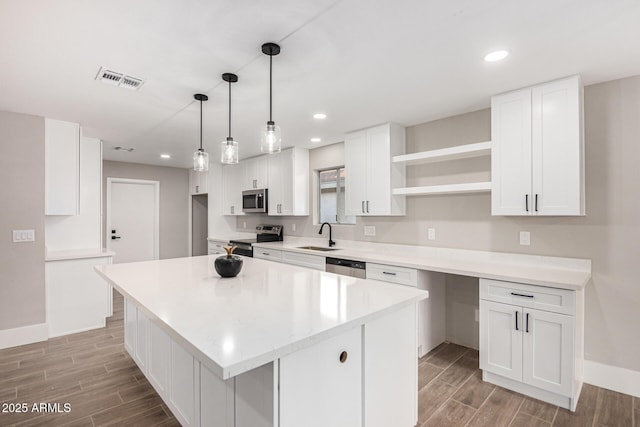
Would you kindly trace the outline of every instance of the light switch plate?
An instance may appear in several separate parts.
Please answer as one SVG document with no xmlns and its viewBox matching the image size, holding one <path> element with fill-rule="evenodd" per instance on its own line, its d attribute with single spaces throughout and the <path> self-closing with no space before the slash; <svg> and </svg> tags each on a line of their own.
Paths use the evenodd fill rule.
<svg viewBox="0 0 640 427">
<path fill-rule="evenodd" d="M 35 231 L 32 229 L 28 230 L 13 230 L 13 242 L 20 242 L 18 243 L 27 242 L 31 242 L 35 241 Z"/>
<path fill-rule="evenodd" d="M 428 240 L 435 240 L 436 238 L 436 232 L 435 228 L 428 228 Z"/>
<path fill-rule="evenodd" d="M 365 226 L 364 229 L 364 235 L 367 236 L 375 236 L 376 234 L 376 230 L 375 226 Z"/>
<path fill-rule="evenodd" d="M 529 246 L 530 244 L 530 232 L 525 231 L 521 231 L 520 234 L 520 245 L 524 245 Z"/>
</svg>

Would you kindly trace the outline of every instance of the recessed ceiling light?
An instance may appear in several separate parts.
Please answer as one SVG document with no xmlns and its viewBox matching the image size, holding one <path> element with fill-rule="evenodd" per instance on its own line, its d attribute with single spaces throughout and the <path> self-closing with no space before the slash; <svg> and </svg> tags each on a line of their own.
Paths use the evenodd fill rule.
<svg viewBox="0 0 640 427">
<path fill-rule="evenodd" d="M 170 159 L 171 157 L 171 155 L 169 154 L 161 154 L 160 157 L 164 159 Z"/>
<path fill-rule="evenodd" d="M 489 53 L 483 59 L 487 62 L 494 62 L 499 61 L 507 57 L 509 53 L 508 51 L 504 50 L 500 50 Z"/>
<path fill-rule="evenodd" d="M 315 138 L 311 138 L 310 141 L 316 143 L 321 142 L 321 138 L 317 137 L 313 137 Z"/>
<path fill-rule="evenodd" d="M 326 118 L 328 116 L 324 113 L 317 113 L 313 115 L 313 118 L 316 119 L 321 120 Z"/>
</svg>

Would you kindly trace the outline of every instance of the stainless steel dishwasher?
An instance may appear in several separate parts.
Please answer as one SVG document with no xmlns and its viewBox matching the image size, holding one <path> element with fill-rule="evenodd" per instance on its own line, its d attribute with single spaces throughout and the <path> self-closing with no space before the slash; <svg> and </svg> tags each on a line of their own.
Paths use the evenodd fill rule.
<svg viewBox="0 0 640 427">
<path fill-rule="evenodd" d="M 359 278 L 366 278 L 366 263 L 362 261 L 326 257 L 326 271 L 338 274 Z"/>
</svg>

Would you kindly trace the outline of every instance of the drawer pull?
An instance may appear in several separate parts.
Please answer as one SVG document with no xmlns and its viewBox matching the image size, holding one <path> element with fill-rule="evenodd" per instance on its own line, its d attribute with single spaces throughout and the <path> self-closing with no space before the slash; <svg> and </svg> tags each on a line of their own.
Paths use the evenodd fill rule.
<svg viewBox="0 0 640 427">
<path fill-rule="evenodd" d="M 526 313 L 526 321 L 525 332 L 528 333 L 529 333 L 529 313 Z"/>
<path fill-rule="evenodd" d="M 534 296 L 532 295 L 523 294 L 511 292 L 511 295 L 516 296 L 531 298 L 534 298 Z"/>
<path fill-rule="evenodd" d="M 383 274 L 388 275 L 395 276 L 396 274 L 395 272 L 391 272 L 383 271 Z"/>
<path fill-rule="evenodd" d="M 263 252 L 262 251 L 262 255 L 269 256 L 270 254 L 271 253 Z"/>
<path fill-rule="evenodd" d="M 519 330 L 518 325 L 518 311 L 515 311 L 515 330 L 517 331 Z"/>
<path fill-rule="evenodd" d="M 340 363 L 345 363 L 347 359 L 348 355 L 346 351 L 342 351 L 340 354 L 339 359 Z"/>
</svg>

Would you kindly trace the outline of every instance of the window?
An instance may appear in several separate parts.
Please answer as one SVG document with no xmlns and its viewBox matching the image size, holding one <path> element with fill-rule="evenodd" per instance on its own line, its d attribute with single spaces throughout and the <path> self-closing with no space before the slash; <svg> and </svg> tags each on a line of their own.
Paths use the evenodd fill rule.
<svg viewBox="0 0 640 427">
<path fill-rule="evenodd" d="M 320 223 L 327 222 L 334 224 L 355 224 L 355 216 L 345 216 L 345 167 L 336 168 L 319 171 L 319 192 L 319 217 Z"/>
</svg>

